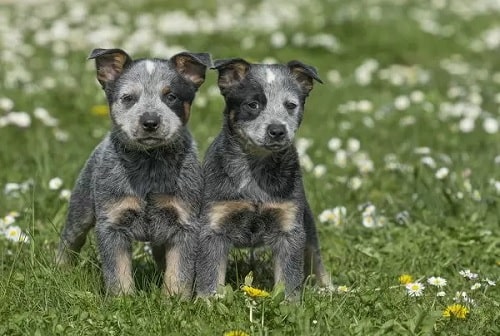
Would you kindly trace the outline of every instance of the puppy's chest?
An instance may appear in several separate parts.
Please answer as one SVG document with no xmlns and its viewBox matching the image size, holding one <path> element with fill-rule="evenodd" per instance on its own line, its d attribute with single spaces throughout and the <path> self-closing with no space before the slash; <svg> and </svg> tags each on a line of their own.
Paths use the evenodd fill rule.
<svg viewBox="0 0 500 336">
<path fill-rule="evenodd" d="M 124 196 L 105 203 L 103 207 L 103 211 L 107 222 L 116 227 L 126 231 L 136 239 L 142 241 L 161 242 L 165 241 L 177 230 L 190 225 L 190 219 L 193 213 L 191 206 L 178 197 L 162 194 L 152 194 L 144 199 L 134 196 Z"/>
<path fill-rule="evenodd" d="M 261 245 L 265 239 L 269 239 L 275 234 L 290 232 L 298 225 L 297 220 L 299 210 L 295 202 L 290 201 L 276 202 L 254 202 L 243 200 L 233 200 L 229 201 L 221 201 L 212 203 L 208 210 L 207 216 L 211 229 L 225 235 L 238 247 Z"/>
</svg>

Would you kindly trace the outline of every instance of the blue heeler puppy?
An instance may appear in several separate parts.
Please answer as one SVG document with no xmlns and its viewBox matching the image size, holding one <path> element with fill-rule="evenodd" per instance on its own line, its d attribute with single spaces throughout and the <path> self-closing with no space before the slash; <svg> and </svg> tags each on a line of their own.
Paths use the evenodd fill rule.
<svg viewBox="0 0 500 336">
<path fill-rule="evenodd" d="M 205 296 L 216 292 L 218 286 L 224 285 L 228 254 L 232 247 L 254 247 L 263 245 L 269 247 L 274 255 L 274 283 L 284 283 L 287 297 L 296 294 L 306 276 L 313 273 L 321 286 L 330 286 L 330 278 L 322 264 L 314 218 L 305 196 L 298 156 L 294 143 L 294 136 L 302 120 L 306 97 L 312 89 L 314 80 L 321 82 L 314 68 L 296 61 L 283 65 L 251 64 L 242 59 L 216 60 L 214 67 L 219 71 L 218 84 L 226 103 L 222 129 L 207 151 L 202 169 L 205 182 L 199 250 L 197 260 L 196 290 L 199 296 Z"/>
<path fill-rule="evenodd" d="M 88 59 L 95 59 L 98 79 L 104 90 L 109 104 L 112 123 L 111 131 L 96 148 L 80 173 L 71 197 L 67 221 L 62 233 L 56 260 L 58 264 L 67 264 L 84 244 L 88 231 L 95 226 L 97 241 L 101 259 L 106 291 L 112 294 L 129 293 L 134 291 L 132 271 L 132 240 L 150 241 L 156 263 L 164 270 L 164 291 L 167 295 L 176 294 L 189 297 L 192 292 L 196 243 L 199 227 L 197 219 L 201 204 L 202 177 L 195 144 L 186 126 L 189 118 L 191 105 L 198 87 L 204 82 L 206 69 L 211 66 L 210 54 L 182 52 L 168 60 L 158 59 L 145 59 L 133 60 L 121 49 L 94 49 Z"/>
</svg>

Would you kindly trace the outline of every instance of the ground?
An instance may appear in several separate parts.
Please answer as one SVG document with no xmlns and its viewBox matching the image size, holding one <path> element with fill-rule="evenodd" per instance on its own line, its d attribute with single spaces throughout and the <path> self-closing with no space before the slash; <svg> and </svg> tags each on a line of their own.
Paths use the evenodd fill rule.
<svg viewBox="0 0 500 336">
<path fill-rule="evenodd" d="M 174 1 L 113 2 L 79 1 L 0 1 L 0 217 L 0 319 L 0 335 L 53 335 L 137 334 L 220 335 L 238 331 L 252 335 L 500 335 L 500 298 L 497 281 L 500 277 L 500 57 L 499 0 L 380 0 Z M 299 302 L 284 302 L 280 288 L 272 292 L 267 254 L 259 256 L 252 286 L 269 292 L 271 296 L 253 298 L 241 288 L 250 269 L 247 252 L 234 253 L 224 298 L 188 301 L 162 297 L 151 257 L 143 245 L 135 245 L 135 278 L 140 291 L 134 296 L 114 298 L 103 295 L 99 260 L 92 235 L 87 243 L 76 266 L 61 270 L 54 268 L 53 255 L 66 214 L 68 195 L 83 163 L 110 126 L 104 96 L 95 78 L 94 64 L 85 58 L 95 47 L 121 47 L 134 57 L 168 57 L 181 50 L 208 51 L 216 58 L 242 57 L 255 62 L 286 62 L 294 58 L 316 67 L 325 84 L 315 86 L 308 99 L 303 123 L 297 139 L 307 194 L 317 220 L 323 258 L 337 288 L 325 292 L 307 284 Z M 190 125 L 201 155 L 220 128 L 223 104 L 211 70 L 194 103 Z"/>
</svg>

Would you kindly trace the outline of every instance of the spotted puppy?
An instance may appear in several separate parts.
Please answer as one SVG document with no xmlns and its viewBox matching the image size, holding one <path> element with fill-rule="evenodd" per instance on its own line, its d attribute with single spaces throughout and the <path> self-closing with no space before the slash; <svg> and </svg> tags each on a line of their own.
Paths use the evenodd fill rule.
<svg viewBox="0 0 500 336">
<path fill-rule="evenodd" d="M 321 82 L 314 68 L 296 61 L 283 65 L 251 64 L 242 59 L 216 60 L 214 67 L 219 71 L 218 84 L 226 102 L 222 130 L 207 151 L 202 169 L 205 183 L 202 215 L 204 224 L 202 228 L 197 263 L 196 289 L 199 296 L 205 296 L 214 293 L 219 285 L 224 285 L 228 254 L 232 247 L 244 247 L 269 246 L 273 254 L 275 284 L 284 283 L 286 296 L 293 296 L 301 286 L 305 276 L 314 273 L 320 285 L 329 287 L 330 279 L 324 268 L 320 257 L 318 240 L 313 216 L 305 196 L 297 152 L 293 142 L 295 134 L 302 120 L 305 100 L 312 88 L 314 80 Z"/>
<path fill-rule="evenodd" d="M 119 49 L 94 49 L 88 59 L 95 59 L 98 80 L 104 89 L 109 104 L 112 123 L 111 131 L 96 148 L 80 173 L 71 197 L 67 221 L 61 235 L 61 239 L 56 258 L 58 264 L 67 264 L 84 244 L 88 232 L 94 225 L 101 259 L 106 291 L 112 294 L 129 293 L 134 290 L 131 262 L 133 240 L 151 242 L 155 262 L 164 269 L 164 291 L 168 294 L 191 295 L 194 275 L 195 246 L 198 232 L 197 218 L 200 209 L 202 181 L 201 170 L 192 136 L 186 127 L 190 114 L 190 107 L 199 86 L 204 82 L 206 69 L 211 66 L 210 54 L 182 52 L 169 59 L 146 59 L 132 60 L 127 53 Z"/>
</svg>

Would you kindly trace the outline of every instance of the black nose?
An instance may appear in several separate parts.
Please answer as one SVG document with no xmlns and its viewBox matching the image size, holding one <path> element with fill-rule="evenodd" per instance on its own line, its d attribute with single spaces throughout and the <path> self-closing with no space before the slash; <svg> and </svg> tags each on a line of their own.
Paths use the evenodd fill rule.
<svg viewBox="0 0 500 336">
<path fill-rule="evenodd" d="M 284 137 L 286 133 L 286 128 L 284 125 L 280 124 L 272 124 L 267 127 L 267 132 L 270 138 L 274 140 L 282 140 Z"/>
<path fill-rule="evenodd" d="M 157 130 L 160 124 L 160 117 L 155 113 L 144 113 L 140 118 L 140 123 L 141 123 L 144 130 L 150 132 Z"/>
</svg>

